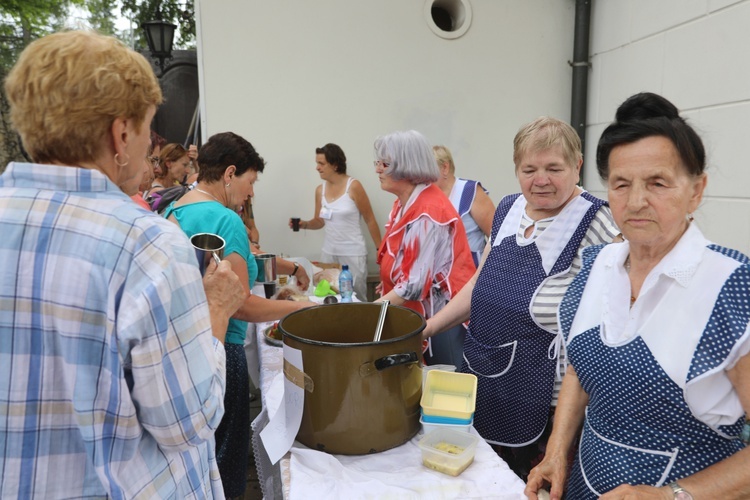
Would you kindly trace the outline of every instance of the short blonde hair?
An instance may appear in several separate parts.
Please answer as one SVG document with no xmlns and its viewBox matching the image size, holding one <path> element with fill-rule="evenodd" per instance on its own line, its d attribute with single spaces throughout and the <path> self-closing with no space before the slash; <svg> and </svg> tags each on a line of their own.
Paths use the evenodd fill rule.
<svg viewBox="0 0 750 500">
<path fill-rule="evenodd" d="M 10 103 L 12 123 L 21 136 L 25 149 L 36 162 L 46 163 L 54 161 L 70 165 L 93 160 L 101 153 L 113 122 L 118 117 L 133 120 L 138 128 L 142 126 L 149 107 L 161 105 L 162 95 L 158 81 L 144 57 L 128 48 L 116 39 L 90 31 L 67 31 L 46 36 L 33 42 L 24 50 L 6 79 L 5 88 Z"/>
<path fill-rule="evenodd" d="M 581 150 L 581 141 L 576 131 L 569 124 L 555 118 L 543 116 L 521 127 L 515 137 L 513 159 L 514 163 L 517 169 L 523 157 L 530 152 L 538 152 L 557 146 L 561 147 L 564 158 L 573 168 L 577 167 L 583 156 Z"/>
<path fill-rule="evenodd" d="M 455 173 L 455 167 L 451 152 L 447 147 L 441 145 L 433 146 L 433 152 L 436 160 L 439 166 L 446 161 L 449 165 L 449 170 L 451 174 Z"/>
</svg>

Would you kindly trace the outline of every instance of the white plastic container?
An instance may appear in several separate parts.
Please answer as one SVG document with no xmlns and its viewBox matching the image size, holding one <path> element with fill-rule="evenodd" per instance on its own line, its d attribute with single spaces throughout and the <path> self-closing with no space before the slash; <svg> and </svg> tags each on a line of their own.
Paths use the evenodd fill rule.
<svg viewBox="0 0 750 500">
<path fill-rule="evenodd" d="M 426 467 L 451 476 L 458 476 L 473 462 L 479 437 L 466 432 L 462 432 L 451 429 L 437 429 L 423 436 L 418 443 L 422 453 L 422 462 Z"/>
<path fill-rule="evenodd" d="M 442 429 L 449 429 L 467 433 L 470 432 L 473 422 L 473 417 L 471 423 L 463 425 L 461 424 L 442 424 L 425 422 L 421 416 L 420 421 L 424 434 L 427 434 L 435 430 Z"/>
</svg>

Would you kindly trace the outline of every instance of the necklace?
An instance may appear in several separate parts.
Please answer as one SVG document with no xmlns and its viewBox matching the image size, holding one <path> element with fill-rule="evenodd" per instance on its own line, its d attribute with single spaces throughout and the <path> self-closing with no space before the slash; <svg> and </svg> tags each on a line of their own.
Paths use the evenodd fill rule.
<svg viewBox="0 0 750 500">
<path fill-rule="evenodd" d="M 208 192 L 197 187 L 195 187 L 194 190 L 204 194 L 210 196 L 215 200 L 220 203 L 219 199 L 212 194 Z"/>
</svg>

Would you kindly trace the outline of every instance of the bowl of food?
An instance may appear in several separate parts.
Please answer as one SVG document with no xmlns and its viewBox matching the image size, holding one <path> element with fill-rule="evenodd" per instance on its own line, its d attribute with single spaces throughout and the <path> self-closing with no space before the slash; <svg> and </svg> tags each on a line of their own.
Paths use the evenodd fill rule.
<svg viewBox="0 0 750 500">
<path fill-rule="evenodd" d="M 433 470 L 452 476 L 458 476 L 473 462 L 479 438 L 473 434 L 452 429 L 440 428 L 426 434 L 419 440 L 418 445 L 422 452 L 422 461 L 425 466 Z"/>
<path fill-rule="evenodd" d="M 274 322 L 273 324 L 265 328 L 263 332 L 264 334 L 264 338 L 268 344 L 278 347 L 283 347 L 283 336 L 281 332 L 278 327 L 278 322 Z"/>
</svg>

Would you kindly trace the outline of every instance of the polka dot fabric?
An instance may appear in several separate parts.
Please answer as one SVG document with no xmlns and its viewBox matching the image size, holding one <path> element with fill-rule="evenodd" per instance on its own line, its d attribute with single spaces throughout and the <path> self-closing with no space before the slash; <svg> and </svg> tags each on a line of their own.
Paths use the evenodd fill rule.
<svg viewBox="0 0 750 500">
<path fill-rule="evenodd" d="M 692 415 L 680 388 L 662 369 L 643 340 L 638 336 L 624 345 L 610 346 L 603 343 L 599 326 L 577 335 L 569 345 L 569 359 L 590 399 L 579 451 L 568 486 L 568 498 L 582 499 L 593 498 L 623 483 L 661 485 L 692 474 L 739 451 L 743 447 L 739 440 L 728 440 Z M 601 248 L 585 249 L 583 268 L 568 290 L 560 308 L 561 324 L 567 337 L 594 260 Z M 730 435 L 738 435 L 742 423 L 742 418 L 725 430 Z M 728 289 L 737 290 L 731 283 L 743 280 L 733 278 L 727 282 Z M 706 330 L 706 337 L 721 336 L 710 332 L 710 325 Z M 750 288 L 745 278 L 745 297 Z M 724 340 L 715 344 L 725 346 Z"/>
<path fill-rule="evenodd" d="M 229 498 L 242 496 L 246 488 L 246 482 L 248 459 L 250 447 L 249 378 L 247 368 L 246 354 L 242 345 L 226 343 L 226 391 L 224 400 L 225 414 L 215 434 L 217 460 L 225 495 Z"/>
<path fill-rule="evenodd" d="M 548 275 L 544 270 L 539 252 L 534 244 L 518 246 L 514 234 L 492 247 L 473 291 L 469 331 L 464 344 L 464 362 L 460 371 L 477 374 L 478 384 L 474 426 L 483 438 L 493 443 L 514 446 L 530 443 L 538 439 L 546 425 L 553 391 L 556 359 L 549 359 L 548 350 L 556 336 L 539 327 L 529 313 L 531 300 L 537 288 Z M 568 269 L 591 221 L 604 202 L 585 193 L 583 194 L 592 204 L 549 273 L 556 274 Z M 494 217 L 491 243 L 494 239 L 518 195 L 503 198 Z"/>
<path fill-rule="evenodd" d="M 717 367 L 726 359 L 735 343 L 745 332 L 750 322 L 750 259 L 738 252 L 711 244 L 708 248 L 743 263 L 729 278 L 720 293 L 712 314 L 711 319 L 697 348 L 697 354 L 693 362 L 688 377 L 689 381 Z"/>
</svg>

